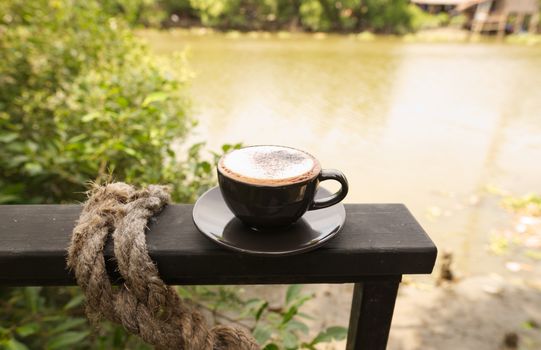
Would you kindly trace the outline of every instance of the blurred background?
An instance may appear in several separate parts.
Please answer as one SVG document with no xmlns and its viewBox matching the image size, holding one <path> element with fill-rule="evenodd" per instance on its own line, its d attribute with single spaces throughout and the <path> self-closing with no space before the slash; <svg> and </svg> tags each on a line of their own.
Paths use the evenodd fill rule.
<svg viewBox="0 0 541 350">
<path fill-rule="evenodd" d="M 0 5 L 0 204 L 82 202 L 89 181 L 121 180 L 136 184 L 171 183 L 176 202 L 192 202 L 214 183 L 214 162 L 222 153 L 241 144 L 282 144 L 306 150 L 318 158 L 324 167 L 341 169 L 347 176 L 351 187 L 346 203 L 404 202 L 439 247 L 438 264 L 432 276 L 406 276 L 401 287 L 389 343 L 389 349 L 541 349 L 541 36 L 539 32 L 540 0 L 343 0 L 91 0 L 84 3 L 72 0 L 3 0 Z M 181 295 L 192 298 L 202 310 L 212 310 L 210 322 L 236 322 L 251 329 L 262 346 L 282 348 L 344 349 L 352 286 L 312 286 L 178 287 Z M 148 347 L 110 323 L 93 332 L 85 320 L 78 288 L 26 288 L 0 288 L 0 348 L 13 349 L 143 349 Z M 301 310 L 290 322 L 281 322 L 293 304 Z"/>
</svg>

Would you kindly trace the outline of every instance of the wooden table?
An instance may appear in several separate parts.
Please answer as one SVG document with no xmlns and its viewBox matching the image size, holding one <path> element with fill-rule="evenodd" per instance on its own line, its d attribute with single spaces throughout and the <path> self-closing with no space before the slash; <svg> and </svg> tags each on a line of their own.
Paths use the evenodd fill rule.
<svg viewBox="0 0 541 350">
<path fill-rule="evenodd" d="M 332 283 L 355 283 L 349 327 L 347 349 L 361 349 L 378 350 L 386 347 L 397 291 L 403 274 L 431 274 L 438 251 L 434 244 L 405 206 L 400 204 L 346 204 L 347 220 L 342 232 L 324 246 L 314 251 L 297 255 L 280 257 L 266 257 L 246 255 L 230 251 L 218 246 L 199 233 L 192 222 L 192 205 L 170 205 L 148 225 L 147 244 L 151 258 L 156 262 L 162 278 L 170 284 L 245 284 Z M 80 205 L 2 205 L 0 209 L 0 285 L 18 286 L 39 285 L 75 285 L 74 277 L 67 271 L 65 263 L 66 251 L 73 228 L 81 210 Z M 112 247 L 108 245 L 105 250 L 106 259 L 113 256 Z M 107 266 L 111 276 L 115 278 L 114 266 Z"/>
</svg>

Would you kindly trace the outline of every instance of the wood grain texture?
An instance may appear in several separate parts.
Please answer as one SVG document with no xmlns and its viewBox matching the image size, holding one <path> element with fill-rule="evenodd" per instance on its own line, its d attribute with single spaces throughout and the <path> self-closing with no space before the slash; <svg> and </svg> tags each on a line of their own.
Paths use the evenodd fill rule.
<svg viewBox="0 0 541 350">
<path fill-rule="evenodd" d="M 262 284 L 285 283 L 337 283 L 361 281 L 371 276 L 393 276 L 405 274 L 424 274 L 432 272 L 437 252 L 434 244 L 404 205 L 398 204 L 346 204 L 347 220 L 342 232 L 324 246 L 314 251 L 293 256 L 277 257 L 252 256 L 229 251 L 215 244 L 198 232 L 192 221 L 192 205 L 170 205 L 148 225 L 147 242 L 150 255 L 157 265 L 163 279 L 170 284 Z M 0 205 L 0 285 L 66 285 L 75 284 L 72 275 L 66 270 L 65 263 L 66 251 L 73 228 L 81 210 L 80 205 Z M 105 252 L 112 279 L 116 278 L 111 245 L 108 245 Z"/>
</svg>

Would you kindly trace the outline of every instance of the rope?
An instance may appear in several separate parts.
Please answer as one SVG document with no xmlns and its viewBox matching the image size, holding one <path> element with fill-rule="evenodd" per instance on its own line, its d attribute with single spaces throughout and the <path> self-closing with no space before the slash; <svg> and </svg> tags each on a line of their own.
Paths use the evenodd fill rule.
<svg viewBox="0 0 541 350">
<path fill-rule="evenodd" d="M 181 299 L 173 288 L 167 285 L 161 280 L 156 266 L 148 255 L 145 239 L 145 230 L 148 219 L 160 212 L 170 200 L 169 191 L 165 186 L 151 185 L 143 189 L 138 190 L 127 184 L 119 182 L 95 187 L 89 191 L 89 195 L 73 233 L 68 252 L 67 265 L 74 273 L 78 284 L 82 289 L 86 298 L 86 314 L 93 325 L 104 319 L 121 324 L 124 328 L 159 349 L 206 350 L 254 350 L 259 348 L 252 336 L 243 330 L 224 326 L 208 328 L 202 315 Z M 114 253 L 119 271 L 124 280 L 123 284 L 118 287 L 113 287 L 107 274 L 103 250 L 111 232 L 114 245 Z"/>
</svg>

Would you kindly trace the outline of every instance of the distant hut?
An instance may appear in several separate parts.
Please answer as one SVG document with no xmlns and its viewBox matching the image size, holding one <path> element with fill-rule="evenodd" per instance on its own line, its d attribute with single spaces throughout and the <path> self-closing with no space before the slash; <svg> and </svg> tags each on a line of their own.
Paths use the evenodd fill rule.
<svg viewBox="0 0 541 350">
<path fill-rule="evenodd" d="M 497 31 L 499 35 L 503 35 L 506 29 L 509 17 L 514 16 L 514 22 L 513 31 L 517 32 L 523 27 L 525 18 L 529 18 L 528 28 L 530 32 L 535 32 L 539 21 L 539 4 L 538 0 L 412 0 L 412 2 L 431 13 L 443 11 L 456 14 L 464 14 L 468 20 L 467 25 L 473 32 L 478 33 L 485 31 Z"/>
<path fill-rule="evenodd" d="M 504 35 L 509 17 L 515 16 L 513 31 L 515 32 L 520 31 L 524 23 L 525 18 L 529 17 L 529 21 L 528 28 L 530 32 L 535 32 L 539 19 L 539 5 L 538 0 L 470 0 L 463 3 L 456 7 L 456 11 L 463 13 L 469 18 L 471 25 L 471 31 L 478 33 L 485 31 L 497 31 L 499 35 Z"/>
</svg>

